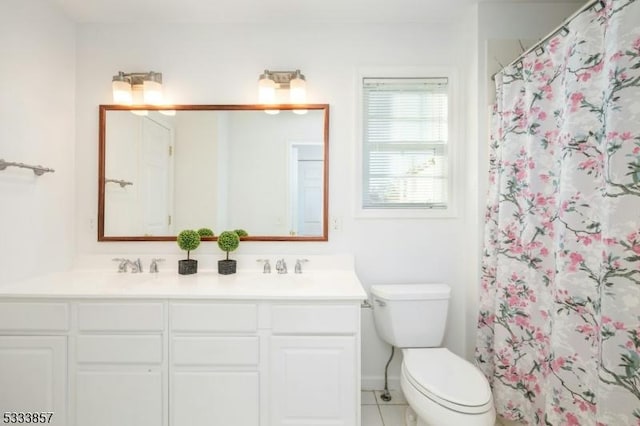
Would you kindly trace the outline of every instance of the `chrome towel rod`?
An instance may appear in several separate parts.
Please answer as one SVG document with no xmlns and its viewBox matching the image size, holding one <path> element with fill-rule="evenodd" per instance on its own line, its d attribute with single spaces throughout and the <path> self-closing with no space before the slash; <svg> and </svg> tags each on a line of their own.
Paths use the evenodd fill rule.
<svg viewBox="0 0 640 426">
<path fill-rule="evenodd" d="M 128 185 L 133 185 L 133 182 L 125 181 L 126 180 L 110 179 L 105 179 L 105 183 L 109 183 L 110 182 L 119 184 L 122 189 Z"/>
<path fill-rule="evenodd" d="M 0 171 L 4 170 L 8 167 L 14 167 L 30 169 L 33 171 L 36 176 L 40 176 L 48 172 L 52 173 L 56 171 L 51 168 L 47 168 L 39 165 L 35 166 L 22 163 L 12 162 L 8 162 L 3 159 L 0 159 Z"/>
</svg>

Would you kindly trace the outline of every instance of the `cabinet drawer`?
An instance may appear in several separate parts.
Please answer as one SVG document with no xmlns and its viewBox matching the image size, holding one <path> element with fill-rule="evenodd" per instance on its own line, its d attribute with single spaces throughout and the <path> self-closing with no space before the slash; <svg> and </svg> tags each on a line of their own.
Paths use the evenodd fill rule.
<svg viewBox="0 0 640 426">
<path fill-rule="evenodd" d="M 65 303 L 29 302 L 4 302 L 0 304 L 0 330 L 5 331 L 65 331 L 69 329 L 69 305 Z"/>
<path fill-rule="evenodd" d="M 158 364 L 162 362 L 162 338 L 160 335 L 150 336 L 138 336 L 130 335 L 124 336 L 96 335 L 83 335 L 77 337 L 76 351 L 77 363 L 84 363 L 132 364 Z"/>
<path fill-rule="evenodd" d="M 259 341 L 258 337 L 214 337 L 186 336 L 184 337 L 177 337 L 172 339 L 172 352 L 171 361 L 173 365 L 217 365 L 224 366 L 257 365 L 259 361 Z"/>
<path fill-rule="evenodd" d="M 255 332 L 257 329 L 257 304 L 217 303 L 173 303 L 170 307 L 170 326 L 172 331 L 193 332 Z"/>
<path fill-rule="evenodd" d="M 162 331 L 164 328 L 163 305 L 160 303 L 80 303 L 78 306 L 78 329 L 81 331 Z"/>
<path fill-rule="evenodd" d="M 274 305 L 272 308 L 272 330 L 274 334 L 352 334 L 357 332 L 359 327 L 359 310 L 355 306 L 347 305 L 326 306 L 318 305 Z"/>
</svg>

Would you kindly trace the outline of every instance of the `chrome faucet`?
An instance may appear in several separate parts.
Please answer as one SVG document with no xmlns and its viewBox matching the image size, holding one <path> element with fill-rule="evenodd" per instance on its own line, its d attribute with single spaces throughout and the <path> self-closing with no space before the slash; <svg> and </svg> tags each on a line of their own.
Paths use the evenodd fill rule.
<svg viewBox="0 0 640 426">
<path fill-rule="evenodd" d="M 150 265 L 149 272 L 152 273 L 157 273 L 159 272 L 158 265 L 159 262 L 162 262 L 166 259 L 158 258 L 153 258 Z"/>
<path fill-rule="evenodd" d="M 119 261 L 118 269 L 118 273 L 124 273 L 128 272 L 128 266 L 131 266 L 131 273 L 138 273 L 142 272 L 142 266 L 141 262 L 139 258 L 135 261 L 132 262 L 131 260 L 124 258 L 114 258 L 113 261 Z"/>
<path fill-rule="evenodd" d="M 296 262 L 295 266 L 294 271 L 296 274 L 301 274 L 302 272 L 302 263 L 304 263 L 308 262 L 308 259 L 297 259 Z"/>
<path fill-rule="evenodd" d="M 287 272 L 287 267 L 286 263 L 284 259 L 281 259 L 276 262 L 276 269 L 279 274 L 286 274 Z"/>
<path fill-rule="evenodd" d="M 143 272 L 142 266 L 140 258 L 136 259 L 138 260 L 132 261 L 134 262 L 129 261 L 132 267 L 131 273 L 139 273 Z"/>
<path fill-rule="evenodd" d="M 269 259 L 257 259 L 257 262 L 264 262 L 263 269 L 263 273 L 266 274 L 270 274 L 271 272 L 271 266 L 269 262 Z"/>
<path fill-rule="evenodd" d="M 131 262 L 127 259 L 123 258 L 114 258 L 113 261 L 115 261 L 119 262 L 118 269 L 118 273 L 126 273 L 127 271 L 127 267 L 130 263 Z"/>
</svg>

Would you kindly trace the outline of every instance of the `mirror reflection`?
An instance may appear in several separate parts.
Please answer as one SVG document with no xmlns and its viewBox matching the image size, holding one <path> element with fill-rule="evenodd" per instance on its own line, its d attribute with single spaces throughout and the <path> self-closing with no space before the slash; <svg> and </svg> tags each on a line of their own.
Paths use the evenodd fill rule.
<svg viewBox="0 0 640 426">
<path fill-rule="evenodd" d="M 244 229 L 249 235 L 248 240 L 326 240 L 327 167 L 325 157 L 328 150 L 328 105 L 305 105 L 304 110 L 282 109 L 276 114 L 259 106 L 173 106 L 168 110 L 102 105 L 100 109 L 100 163 L 99 240 L 171 240 L 183 229 L 211 228 L 216 235 L 225 230 Z"/>
</svg>

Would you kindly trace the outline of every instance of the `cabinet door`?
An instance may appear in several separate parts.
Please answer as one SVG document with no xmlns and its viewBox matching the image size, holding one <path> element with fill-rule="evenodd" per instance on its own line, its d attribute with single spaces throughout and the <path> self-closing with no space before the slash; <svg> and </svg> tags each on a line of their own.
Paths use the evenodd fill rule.
<svg viewBox="0 0 640 426">
<path fill-rule="evenodd" d="M 0 336 L 0 407 L 2 412 L 38 413 L 43 412 L 53 413 L 50 424 L 66 426 L 67 386 L 67 338 L 62 336 Z"/>
<path fill-rule="evenodd" d="M 178 426 L 255 426 L 259 426 L 259 372 L 219 371 L 180 371 L 172 373 L 171 382 L 171 426 Z"/>
<path fill-rule="evenodd" d="M 148 369 L 131 371 L 123 370 L 80 371 L 76 373 L 76 425 L 81 426 L 89 425 L 94 426 L 161 426 L 163 422 L 163 411 L 162 373 L 157 369 Z"/>
<path fill-rule="evenodd" d="M 295 425 L 299 426 L 312 425 L 330 425 L 351 426 L 357 423 L 357 411 L 356 364 L 356 338 L 352 336 L 276 336 L 271 339 L 270 401 L 271 415 L 271 426 Z"/>
</svg>

